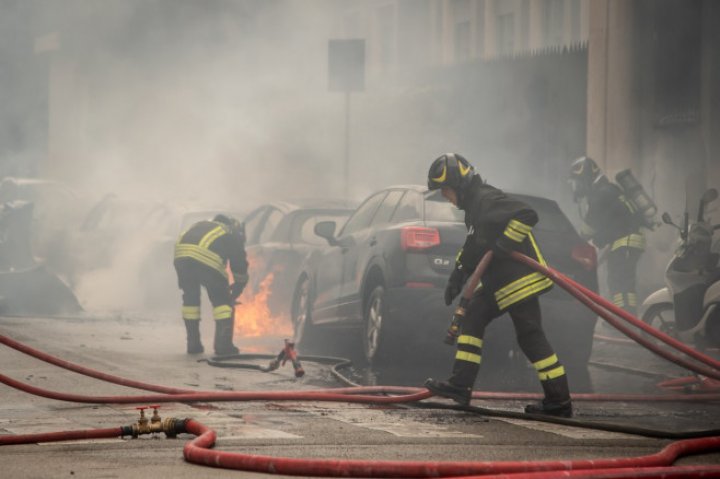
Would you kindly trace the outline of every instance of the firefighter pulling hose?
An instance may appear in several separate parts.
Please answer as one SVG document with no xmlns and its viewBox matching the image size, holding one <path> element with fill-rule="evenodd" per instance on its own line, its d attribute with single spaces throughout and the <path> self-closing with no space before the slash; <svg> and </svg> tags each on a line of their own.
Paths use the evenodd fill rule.
<svg viewBox="0 0 720 479">
<path fill-rule="evenodd" d="M 459 154 L 447 153 L 434 160 L 428 172 L 428 186 L 430 190 L 440 189 L 443 197 L 465 212 L 465 223 L 468 229 L 466 240 L 456 259 L 456 263 L 445 290 L 445 303 L 449 306 L 460 293 L 470 274 L 480 262 L 486 270 L 480 270 L 467 289 L 445 342 L 453 343 L 452 338 L 457 334 L 457 350 L 451 376 L 445 382 L 430 378 L 424 384 L 434 394 L 450 398 L 462 405 L 469 404 L 481 361 L 485 328 L 496 318 L 507 312 L 512 320 L 520 348 L 536 370 L 546 398 L 539 404 L 530 404 L 524 409 L 528 413 L 572 417 L 572 406 L 565 369 L 547 339 L 541 323 L 541 310 L 538 296 L 549 291 L 554 284 L 548 277 L 509 257 L 517 250 L 545 265 L 545 261 L 532 233 L 532 228 L 538 221 L 538 215 L 530 206 L 506 194 L 485 182 L 466 159 Z"/>
</svg>

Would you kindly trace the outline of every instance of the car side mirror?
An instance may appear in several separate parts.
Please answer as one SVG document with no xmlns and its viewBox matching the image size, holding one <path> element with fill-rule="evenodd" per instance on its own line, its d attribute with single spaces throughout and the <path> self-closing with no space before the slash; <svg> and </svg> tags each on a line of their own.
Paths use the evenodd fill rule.
<svg viewBox="0 0 720 479">
<path fill-rule="evenodd" d="M 663 222 L 666 224 L 673 226 L 675 226 L 669 213 L 665 212 L 664 212 L 661 217 Z"/>
<path fill-rule="evenodd" d="M 332 246 L 338 245 L 338 243 L 334 235 L 336 224 L 334 221 L 323 221 L 318 223 L 314 227 L 314 233 L 318 236 L 324 238 Z"/>
</svg>

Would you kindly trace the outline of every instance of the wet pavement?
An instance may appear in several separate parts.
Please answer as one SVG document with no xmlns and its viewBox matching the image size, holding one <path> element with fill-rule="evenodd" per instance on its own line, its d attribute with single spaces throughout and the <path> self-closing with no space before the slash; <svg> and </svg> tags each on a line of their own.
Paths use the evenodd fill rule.
<svg viewBox="0 0 720 479">
<path fill-rule="evenodd" d="M 361 459 L 464 461 L 536 460 L 634 456 L 655 453 L 671 441 L 618 432 L 452 410 L 321 402 L 271 401 L 186 404 L 165 402 L 160 409 L 161 416 L 191 417 L 218 431 L 217 449 L 287 457 Z M 184 354 L 184 328 L 174 317 L 119 314 L 70 318 L 0 318 L 0 333 L 66 360 L 115 375 L 166 386 L 210 391 L 279 390 L 303 390 L 341 386 L 326 365 L 305 361 L 306 376 L 297 380 L 289 364 L 271 373 L 250 370 L 212 367 Z M 72 442 L 5 446 L 0 449 L 3 477 L 90 477 L 94 478 L 147 477 L 154 473 L 176 477 L 231 477 L 242 473 L 199 466 L 185 462 L 181 451 L 189 435 L 167 440 L 161 436 L 130 439 L 77 440 Z M 0 384 L 0 434 L 17 434 L 113 427 L 132 424 L 137 418 L 136 404 L 80 404 L 35 397 Z M 599 325 L 590 370 L 595 394 L 668 394 L 656 386 L 663 379 L 685 375 L 679 367 L 670 365 Z M 576 419 L 677 432 L 713 429 L 720 427 L 720 403 L 576 401 Z M 20 381 L 52 390 L 90 395 L 137 395 L 143 392 L 81 376 L 0 346 L 3 374 Z M 343 371 L 351 380 L 365 384 L 419 386 L 426 377 L 446 375 L 453 356 L 452 347 L 441 353 L 379 370 L 356 367 Z M 508 379 L 498 386 L 486 371 L 478 379 L 476 390 L 539 392 L 533 381 Z M 281 336 L 236 340 L 244 352 L 277 353 L 283 345 Z M 511 399 L 472 401 L 476 407 L 519 413 L 527 401 Z M 679 464 L 720 464 L 720 452 L 681 459 Z M 202 327 L 206 350 L 211 349 L 212 323 L 204 320 Z M 452 404 L 435 398 L 434 403 Z"/>
</svg>

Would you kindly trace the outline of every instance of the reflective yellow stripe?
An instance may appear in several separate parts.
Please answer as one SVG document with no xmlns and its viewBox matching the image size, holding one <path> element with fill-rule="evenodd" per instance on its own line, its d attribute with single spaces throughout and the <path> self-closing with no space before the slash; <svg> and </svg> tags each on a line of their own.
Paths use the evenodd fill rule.
<svg viewBox="0 0 720 479">
<path fill-rule="evenodd" d="M 644 234 L 631 234 L 621 238 L 613 242 L 611 247 L 611 251 L 614 251 L 622 247 L 628 247 L 640 249 L 645 249 L 646 244 Z"/>
<path fill-rule="evenodd" d="M 182 306 L 182 318 L 185 320 L 199 320 L 201 317 L 201 311 L 199 306 Z"/>
<path fill-rule="evenodd" d="M 483 339 L 467 335 L 459 335 L 457 342 L 459 344 L 465 344 L 477 347 L 478 348 L 482 348 L 483 343 Z"/>
<path fill-rule="evenodd" d="M 501 300 L 505 297 L 523 288 L 528 285 L 541 279 L 544 277 L 541 273 L 535 272 L 522 277 L 519 279 L 499 289 L 495 294 L 496 300 Z"/>
<path fill-rule="evenodd" d="M 514 241 L 519 243 L 523 241 L 525 237 L 526 236 L 513 230 L 509 225 L 504 231 L 504 235 Z"/>
<path fill-rule="evenodd" d="M 529 233 L 528 236 L 529 239 L 531 244 L 540 264 L 544 266 L 547 265 L 547 264 L 536 242 L 532 233 Z"/>
<path fill-rule="evenodd" d="M 463 351 L 457 351 L 455 358 L 457 360 L 461 360 L 477 364 L 481 364 L 481 357 L 480 355 Z"/>
<path fill-rule="evenodd" d="M 521 233 L 525 235 L 526 235 L 531 232 L 532 227 L 514 219 L 509 222 L 508 226 L 511 227 Z"/>
<path fill-rule="evenodd" d="M 463 248 L 461 248 L 458 252 L 455 259 L 456 263 L 458 263 L 462 254 L 463 250 Z"/>
<path fill-rule="evenodd" d="M 431 178 L 434 182 L 441 183 L 445 182 L 445 181 L 447 177 L 447 161 L 446 163 L 443 167 L 443 168 L 442 172 L 440 176 Z"/>
<path fill-rule="evenodd" d="M 213 316 L 215 320 L 219 320 L 231 318 L 232 314 L 232 307 L 228 305 L 221 305 L 213 309 Z"/>
<path fill-rule="evenodd" d="M 227 273 L 225 263 L 219 255 L 211 251 L 192 244 L 177 244 L 175 250 L 175 258 L 189 257 L 198 261 L 216 270 L 226 278 L 227 278 Z"/>
<path fill-rule="evenodd" d="M 561 366 L 546 372 L 539 372 L 538 375 L 540 381 L 544 381 L 554 379 L 561 376 L 565 375 L 565 371 L 563 366 Z"/>
<path fill-rule="evenodd" d="M 628 301 L 627 301 L 629 306 L 637 306 L 637 298 L 635 293 L 628 293 L 627 295 Z"/>
<path fill-rule="evenodd" d="M 211 230 L 203 236 L 203 238 L 198 242 L 198 246 L 205 249 L 209 248 L 212 243 L 219 237 L 226 233 L 225 226 L 218 226 Z"/>
<path fill-rule="evenodd" d="M 613 295 L 613 302 L 616 306 L 620 306 L 621 307 L 625 305 L 625 302 L 622 293 L 618 293 Z"/>
<path fill-rule="evenodd" d="M 551 287 L 554 283 L 549 278 L 545 278 L 537 282 L 524 288 L 511 295 L 508 296 L 501 301 L 497 301 L 498 307 L 502 310 L 515 303 Z"/>
<path fill-rule="evenodd" d="M 533 364 L 536 370 L 541 370 L 546 368 L 558 362 L 558 358 L 556 354 L 554 354 L 549 357 L 534 363 Z"/>
</svg>

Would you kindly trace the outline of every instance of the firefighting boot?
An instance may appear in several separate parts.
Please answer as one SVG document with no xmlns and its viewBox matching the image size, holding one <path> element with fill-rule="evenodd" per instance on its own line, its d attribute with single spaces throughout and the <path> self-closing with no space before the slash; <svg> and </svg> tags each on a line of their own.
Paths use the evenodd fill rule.
<svg viewBox="0 0 720 479">
<path fill-rule="evenodd" d="M 199 327 L 200 320 L 184 320 L 185 325 L 187 334 L 187 354 L 200 354 L 204 352 L 203 346 L 201 342 Z"/>
<path fill-rule="evenodd" d="M 234 326 L 234 318 L 227 318 L 229 319 L 215 320 L 215 327 L 214 350 L 217 356 L 225 356 L 238 354 L 239 350 L 234 346 L 232 342 Z"/>
<path fill-rule="evenodd" d="M 529 414 L 538 414 L 570 418 L 573 414 L 573 410 L 568 387 L 567 377 L 564 373 L 563 375 L 552 379 L 541 381 L 542 386 L 545 394 L 545 398 L 540 403 L 527 405 L 524 411 Z"/>
<path fill-rule="evenodd" d="M 424 385 L 427 389 L 435 395 L 452 399 L 462 406 L 468 406 L 471 400 L 472 388 L 468 387 L 457 386 L 447 381 L 440 381 L 429 377 L 425 382 Z"/>
</svg>

